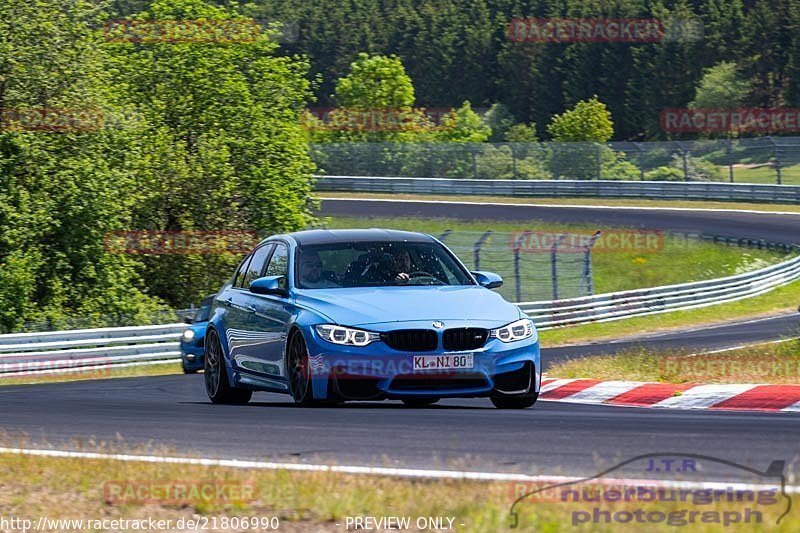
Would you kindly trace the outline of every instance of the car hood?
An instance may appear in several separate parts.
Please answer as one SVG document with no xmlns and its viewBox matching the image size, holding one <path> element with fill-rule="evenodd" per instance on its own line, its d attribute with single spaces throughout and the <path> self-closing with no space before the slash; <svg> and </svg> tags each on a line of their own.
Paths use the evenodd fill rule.
<svg viewBox="0 0 800 533">
<path fill-rule="evenodd" d="M 516 306 L 506 301 L 497 293 L 479 286 L 404 286 L 400 287 L 375 287 L 298 290 L 297 304 L 318 311 L 341 325 L 361 326 L 384 323 L 409 322 L 428 320 L 482 322 L 488 327 L 503 325 L 524 316 Z"/>
</svg>

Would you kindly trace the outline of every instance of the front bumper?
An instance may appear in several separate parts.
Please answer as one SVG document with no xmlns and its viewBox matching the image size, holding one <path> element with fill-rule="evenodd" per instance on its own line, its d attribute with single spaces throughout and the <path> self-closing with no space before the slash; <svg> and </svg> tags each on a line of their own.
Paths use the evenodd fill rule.
<svg viewBox="0 0 800 533">
<path fill-rule="evenodd" d="M 180 346 L 183 365 L 187 370 L 201 370 L 204 366 L 204 353 L 205 349 L 203 345 L 198 346 L 194 343 L 185 343 L 182 340 Z"/>
<path fill-rule="evenodd" d="M 420 397 L 479 397 L 497 393 L 516 395 L 538 392 L 540 383 L 540 356 L 537 336 L 517 342 L 505 343 L 497 339 L 490 339 L 479 349 L 462 352 L 447 352 L 441 349 L 423 352 L 402 352 L 392 349 L 382 342 L 376 342 L 364 347 L 352 347 L 335 345 L 321 339 L 312 332 L 306 340 L 310 356 L 309 364 L 314 398 L 373 399 Z M 464 353 L 474 354 L 472 369 L 447 370 L 414 370 L 412 358 L 416 355 L 450 355 Z"/>
</svg>

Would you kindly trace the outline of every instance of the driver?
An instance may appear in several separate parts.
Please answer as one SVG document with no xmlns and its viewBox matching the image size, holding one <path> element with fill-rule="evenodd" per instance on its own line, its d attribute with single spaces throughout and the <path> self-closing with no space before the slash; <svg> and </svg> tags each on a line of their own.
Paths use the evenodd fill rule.
<svg viewBox="0 0 800 533">
<path fill-rule="evenodd" d="M 411 265 L 411 259 L 409 251 L 405 249 L 400 249 L 393 254 L 392 275 L 393 281 L 403 284 L 407 283 L 410 279 Z"/>
</svg>

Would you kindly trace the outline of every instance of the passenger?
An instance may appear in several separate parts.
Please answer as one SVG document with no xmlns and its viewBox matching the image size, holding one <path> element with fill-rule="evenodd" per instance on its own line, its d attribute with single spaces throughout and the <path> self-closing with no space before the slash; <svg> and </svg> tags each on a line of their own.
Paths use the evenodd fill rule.
<svg viewBox="0 0 800 533">
<path fill-rule="evenodd" d="M 331 273 L 324 273 L 322 269 L 323 265 L 318 253 L 314 251 L 310 251 L 304 252 L 301 250 L 300 266 L 299 271 L 303 288 L 330 288 L 340 286 L 334 281 L 328 278 L 332 277 L 324 274 L 333 274 Z"/>
</svg>

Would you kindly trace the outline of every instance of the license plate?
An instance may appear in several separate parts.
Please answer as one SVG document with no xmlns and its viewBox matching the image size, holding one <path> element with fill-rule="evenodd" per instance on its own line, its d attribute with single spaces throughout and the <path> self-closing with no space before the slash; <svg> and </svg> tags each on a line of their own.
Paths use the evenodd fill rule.
<svg viewBox="0 0 800 533">
<path fill-rule="evenodd" d="M 415 371 L 426 370 L 459 369 L 469 369 L 473 368 L 473 354 L 460 354 L 456 355 L 431 355 L 413 356 L 413 368 Z"/>
</svg>

